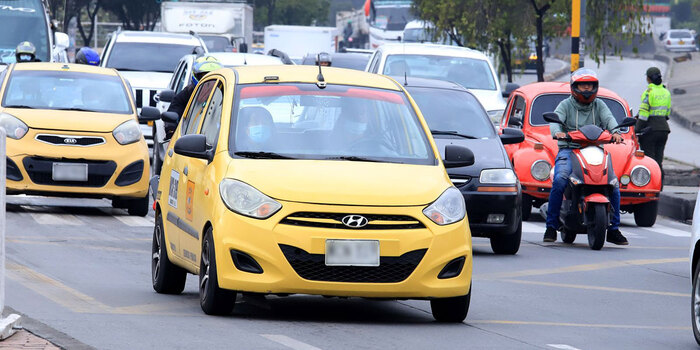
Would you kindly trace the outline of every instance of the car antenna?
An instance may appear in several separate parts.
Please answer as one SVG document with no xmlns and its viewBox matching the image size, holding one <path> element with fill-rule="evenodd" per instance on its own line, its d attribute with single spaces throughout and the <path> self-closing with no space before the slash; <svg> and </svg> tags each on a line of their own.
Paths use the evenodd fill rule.
<svg viewBox="0 0 700 350">
<path fill-rule="evenodd" d="M 407 77 L 407 73 L 405 69 L 404 71 L 404 86 L 408 86 Z"/>
<path fill-rule="evenodd" d="M 317 54 L 317 61 L 319 72 L 317 76 L 317 81 L 316 85 L 321 89 L 323 89 L 326 87 L 326 83 L 324 77 L 322 73 L 320 57 L 321 53 Z"/>
</svg>

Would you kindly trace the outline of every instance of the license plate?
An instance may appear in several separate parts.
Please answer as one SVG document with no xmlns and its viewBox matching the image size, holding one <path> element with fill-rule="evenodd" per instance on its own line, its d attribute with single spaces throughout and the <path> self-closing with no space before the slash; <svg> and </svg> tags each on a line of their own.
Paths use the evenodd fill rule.
<svg viewBox="0 0 700 350">
<path fill-rule="evenodd" d="M 88 181 L 88 165 L 79 163 L 53 163 L 52 172 L 52 179 L 55 181 Z"/>
<path fill-rule="evenodd" d="M 375 240 L 326 240 L 326 245 L 325 264 L 329 266 L 380 266 L 379 241 Z"/>
<path fill-rule="evenodd" d="M 684 45 L 686 43 L 682 40 L 680 40 L 679 43 L 680 45 Z"/>
</svg>

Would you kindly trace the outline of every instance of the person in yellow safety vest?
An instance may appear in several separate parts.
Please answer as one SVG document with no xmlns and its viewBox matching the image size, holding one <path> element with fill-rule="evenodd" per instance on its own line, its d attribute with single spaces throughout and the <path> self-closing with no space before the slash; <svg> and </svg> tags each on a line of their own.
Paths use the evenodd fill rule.
<svg viewBox="0 0 700 350">
<path fill-rule="evenodd" d="M 671 112 L 671 95 L 669 91 L 662 83 L 662 77 L 660 69 L 656 67 L 650 67 L 646 72 L 647 81 L 649 85 L 642 95 L 642 100 L 638 115 L 638 120 L 636 126 L 636 132 L 639 132 L 648 127 L 649 129 L 639 136 L 640 147 L 645 153 L 656 161 L 661 169 L 663 179 L 663 170 L 662 165 L 665 145 L 667 141 L 670 130 L 667 120 L 668 120 Z"/>
</svg>

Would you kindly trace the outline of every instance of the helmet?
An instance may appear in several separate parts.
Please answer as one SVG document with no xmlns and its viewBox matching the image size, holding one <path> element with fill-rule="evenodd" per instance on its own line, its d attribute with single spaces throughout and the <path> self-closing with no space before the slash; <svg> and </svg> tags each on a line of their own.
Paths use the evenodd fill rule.
<svg viewBox="0 0 700 350">
<path fill-rule="evenodd" d="M 192 71 L 192 83 L 195 85 L 209 72 L 219 69 L 223 67 L 218 61 L 215 57 L 209 56 L 205 56 L 196 59 L 193 66 Z"/>
<path fill-rule="evenodd" d="M 85 64 L 97 66 L 100 64 L 100 58 L 98 53 L 94 50 L 89 47 L 82 47 L 78 52 L 75 57 L 75 63 L 81 64 Z"/>
<path fill-rule="evenodd" d="M 582 104 L 590 104 L 595 100 L 598 90 L 599 82 L 595 71 L 585 68 L 580 68 L 571 74 L 571 79 L 570 83 L 572 95 L 576 101 Z M 593 89 L 589 91 L 583 91 L 579 89 L 579 85 L 583 83 L 593 84 Z"/>
<path fill-rule="evenodd" d="M 17 62 L 34 62 L 36 55 L 36 48 L 32 43 L 28 41 L 24 41 L 19 44 L 16 49 L 15 56 Z"/>
</svg>

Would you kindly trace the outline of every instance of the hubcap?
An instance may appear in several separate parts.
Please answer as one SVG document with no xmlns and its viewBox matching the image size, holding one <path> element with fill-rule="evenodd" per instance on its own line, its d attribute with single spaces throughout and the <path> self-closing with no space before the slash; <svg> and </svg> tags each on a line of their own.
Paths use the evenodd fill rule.
<svg viewBox="0 0 700 350">
<path fill-rule="evenodd" d="M 696 330 L 700 330 L 700 281 L 697 281 L 697 280 L 699 276 L 700 272 L 696 271 L 696 281 L 693 295 L 694 321 Z"/>
<path fill-rule="evenodd" d="M 208 240 L 205 240 L 203 246 L 201 259 L 200 276 L 200 295 L 202 296 L 202 300 L 205 300 L 208 291 L 209 285 L 210 262 L 209 253 L 209 244 Z"/>
<path fill-rule="evenodd" d="M 158 280 L 160 270 L 161 258 L 160 260 L 161 242 L 161 227 L 157 224 L 154 231 L 154 236 L 152 250 L 152 277 L 154 282 Z"/>
</svg>

